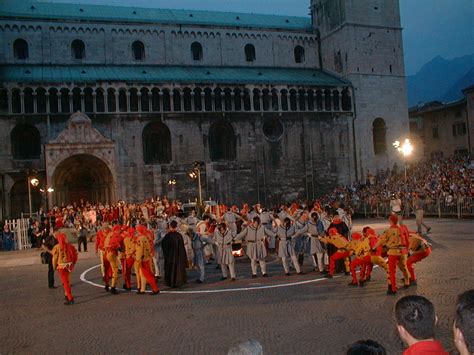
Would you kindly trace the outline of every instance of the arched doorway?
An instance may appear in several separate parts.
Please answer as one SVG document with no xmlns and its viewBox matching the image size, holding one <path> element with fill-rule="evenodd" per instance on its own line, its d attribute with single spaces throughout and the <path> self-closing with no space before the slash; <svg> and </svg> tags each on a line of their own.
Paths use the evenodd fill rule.
<svg viewBox="0 0 474 355">
<path fill-rule="evenodd" d="M 99 158 L 89 154 L 79 154 L 67 158 L 60 163 L 55 170 L 53 176 L 53 186 L 55 190 L 53 194 L 53 203 L 60 205 L 76 202 L 84 201 L 106 203 L 111 203 L 115 200 L 114 191 L 114 181 L 112 173 L 106 163 Z"/>
</svg>

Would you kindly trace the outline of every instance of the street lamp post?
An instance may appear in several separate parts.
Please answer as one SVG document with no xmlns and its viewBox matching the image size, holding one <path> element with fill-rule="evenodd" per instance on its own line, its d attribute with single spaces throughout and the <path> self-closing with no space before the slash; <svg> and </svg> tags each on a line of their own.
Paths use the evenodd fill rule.
<svg viewBox="0 0 474 355">
<path fill-rule="evenodd" d="M 202 207 L 202 192 L 201 173 L 201 168 L 204 164 L 204 162 L 195 162 L 193 168 L 189 173 L 190 178 L 195 179 L 197 179 L 198 183 L 198 205 Z"/>
<path fill-rule="evenodd" d="M 397 150 L 399 152 L 403 155 L 404 161 L 404 166 L 405 184 L 407 181 L 407 157 L 411 155 L 414 149 L 414 148 L 409 139 L 407 139 L 409 138 L 405 139 L 403 143 L 401 144 L 398 140 L 393 143 L 393 145 Z"/>
<path fill-rule="evenodd" d="M 32 201 L 31 190 L 31 186 L 37 187 L 39 184 L 39 180 L 36 178 L 32 178 L 31 181 L 28 175 L 27 179 L 28 189 L 29 207 L 29 218 L 31 218 L 32 214 Z"/>
</svg>

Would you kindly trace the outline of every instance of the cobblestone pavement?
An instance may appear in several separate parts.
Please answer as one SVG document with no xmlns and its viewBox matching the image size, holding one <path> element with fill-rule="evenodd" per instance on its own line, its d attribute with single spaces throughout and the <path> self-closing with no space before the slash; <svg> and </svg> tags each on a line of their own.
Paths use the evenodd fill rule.
<svg viewBox="0 0 474 355">
<path fill-rule="evenodd" d="M 97 264 L 97 259 L 92 252 L 82 253 L 73 276 L 73 291 L 77 304 L 69 308 L 63 305 L 62 289 L 51 290 L 47 289 L 47 267 L 39 263 L 38 251 L 0 253 L 0 319 L 2 339 L 0 343 L 0 353 L 119 353 L 202 354 L 225 354 L 228 348 L 237 341 L 252 337 L 262 342 L 265 354 L 341 354 L 355 340 L 371 338 L 383 344 L 390 353 L 401 353 L 402 346 L 396 334 L 392 317 L 393 306 L 399 296 L 410 294 L 424 295 L 434 303 L 439 319 L 437 336 L 448 350 L 452 350 L 451 332 L 456 294 L 474 286 L 474 220 L 427 220 L 434 229 L 429 236 L 435 247 L 431 256 L 417 265 L 418 286 L 399 292 L 398 297 L 385 296 L 386 285 L 381 270 L 374 270 L 372 281 L 364 288 L 348 288 L 349 277 L 343 276 L 334 279 L 266 289 L 201 294 L 163 294 L 153 297 L 124 293 L 115 296 L 78 279 L 83 272 Z M 284 276 L 280 262 L 274 260 L 269 267 L 272 277 L 251 279 L 249 261 L 241 258 L 238 262 L 238 280 L 233 283 L 228 281 L 220 282 L 214 264 L 207 267 L 210 277 L 204 286 L 195 284 L 196 272 L 189 272 L 190 283 L 181 291 L 220 290 L 234 288 L 245 288 L 310 281 L 322 277 L 311 269 L 309 260 L 305 261 L 304 276 Z M 386 224 L 385 220 L 356 221 L 355 231 L 368 223 L 380 231 Z M 93 269 L 85 275 L 87 280 L 100 283 L 98 269 Z M 414 228 L 414 220 L 406 222 L 410 228 Z"/>
</svg>

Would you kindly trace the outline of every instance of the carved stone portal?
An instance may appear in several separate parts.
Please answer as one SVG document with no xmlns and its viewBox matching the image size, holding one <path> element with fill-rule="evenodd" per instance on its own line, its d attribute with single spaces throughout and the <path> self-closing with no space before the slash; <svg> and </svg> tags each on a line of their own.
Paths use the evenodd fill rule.
<svg viewBox="0 0 474 355">
<path fill-rule="evenodd" d="M 53 187 L 54 191 L 49 197 L 50 204 L 66 204 L 82 200 L 106 203 L 111 203 L 115 200 L 117 175 L 116 171 L 115 142 L 105 137 L 96 129 L 92 127 L 92 122 L 88 116 L 80 112 L 76 112 L 68 119 L 68 127 L 59 134 L 57 138 L 45 145 L 46 169 L 48 187 Z"/>
</svg>

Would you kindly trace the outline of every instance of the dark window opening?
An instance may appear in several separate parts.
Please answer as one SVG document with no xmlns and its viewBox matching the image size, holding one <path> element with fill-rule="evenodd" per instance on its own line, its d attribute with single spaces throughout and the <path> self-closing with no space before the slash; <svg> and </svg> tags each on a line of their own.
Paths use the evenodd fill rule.
<svg viewBox="0 0 474 355">
<path fill-rule="evenodd" d="M 21 39 L 16 39 L 13 44 L 14 54 L 14 58 L 20 60 L 25 60 L 29 58 L 29 53 L 28 44 L 25 40 Z"/>
<path fill-rule="evenodd" d="M 190 111 L 192 110 L 192 100 L 191 89 L 189 88 L 184 88 L 183 93 L 184 110 L 189 112 Z"/>
<path fill-rule="evenodd" d="M 39 113 L 46 113 L 47 109 L 46 100 L 46 90 L 43 88 L 38 88 L 36 91 L 37 111 Z"/>
<path fill-rule="evenodd" d="M 297 104 L 296 91 L 294 90 L 290 90 L 290 107 L 291 111 L 297 111 Z"/>
<path fill-rule="evenodd" d="M 69 90 L 67 89 L 61 89 L 61 112 L 64 113 L 70 113 L 70 103 Z"/>
<path fill-rule="evenodd" d="M 202 91 L 200 88 L 196 88 L 194 91 L 194 99 L 195 111 L 202 111 Z"/>
<path fill-rule="evenodd" d="M 374 152 L 376 155 L 386 153 L 387 148 L 386 145 L 386 126 L 385 122 L 382 118 L 378 118 L 374 120 L 373 125 L 373 136 Z"/>
<path fill-rule="evenodd" d="M 122 112 L 127 112 L 128 107 L 127 102 L 127 95 L 125 90 L 120 90 L 119 93 L 119 111 Z"/>
<path fill-rule="evenodd" d="M 149 112 L 150 111 L 149 98 L 149 90 L 145 88 L 143 88 L 140 90 L 141 94 L 140 100 L 141 102 L 141 111 L 145 112 Z"/>
<path fill-rule="evenodd" d="M 191 46 L 191 51 L 193 60 L 196 61 L 201 61 L 203 58 L 203 50 L 202 45 L 198 42 L 193 42 Z"/>
<path fill-rule="evenodd" d="M 79 88 L 75 88 L 74 90 L 73 88 L 73 112 L 81 111 L 82 110 L 81 99 L 81 91 Z"/>
<path fill-rule="evenodd" d="M 266 138 L 271 141 L 277 141 L 282 137 L 283 133 L 283 126 L 279 119 L 269 119 L 271 118 L 264 120 L 263 127 L 263 132 Z"/>
<path fill-rule="evenodd" d="M 99 89 L 97 89 L 96 92 L 96 111 L 99 112 L 105 112 L 105 99 L 103 90 Z"/>
<path fill-rule="evenodd" d="M 258 89 L 254 89 L 253 94 L 253 99 L 254 111 L 259 111 L 261 110 L 260 99 L 260 91 Z"/>
<path fill-rule="evenodd" d="M 295 62 L 298 63 L 304 63 L 305 61 L 305 51 L 303 47 L 301 46 L 296 46 L 294 50 L 294 54 Z"/>
<path fill-rule="evenodd" d="M 144 60 L 145 58 L 145 49 L 144 44 L 140 41 L 134 41 L 132 45 L 133 59 L 139 61 Z"/>
<path fill-rule="evenodd" d="M 177 112 L 181 111 L 181 95 L 179 90 L 173 90 L 173 109 L 176 113 Z"/>
<path fill-rule="evenodd" d="M 108 89 L 107 92 L 107 102 L 108 112 L 115 112 L 116 110 L 116 103 L 115 90 L 113 89 Z"/>
<path fill-rule="evenodd" d="M 53 88 L 49 90 L 49 108 L 51 113 L 57 113 L 59 112 L 58 103 L 58 90 Z"/>
<path fill-rule="evenodd" d="M 204 91 L 205 94 L 204 99 L 204 106 L 206 111 L 212 111 L 212 91 L 210 88 L 206 88 Z"/>
<path fill-rule="evenodd" d="M 286 90 L 282 90 L 281 93 L 281 107 L 282 111 L 288 111 L 288 92 Z"/>
<path fill-rule="evenodd" d="M 249 62 L 254 62 L 256 59 L 256 53 L 254 45 L 250 44 L 246 44 L 244 49 L 245 51 L 246 61 Z"/>
<path fill-rule="evenodd" d="M 12 154 L 14 159 L 22 160 L 39 159 L 41 152 L 41 143 L 40 134 L 37 128 L 31 125 L 27 124 L 19 124 L 12 130 L 11 135 L 11 140 Z"/>
<path fill-rule="evenodd" d="M 33 113 L 34 111 L 34 106 L 33 91 L 31 88 L 27 88 L 25 89 L 24 90 L 24 105 L 25 113 Z"/>
<path fill-rule="evenodd" d="M 159 90 L 155 88 L 153 89 L 152 90 L 152 111 L 155 112 L 159 112 L 160 110 L 160 99 Z"/>
<path fill-rule="evenodd" d="M 236 139 L 233 128 L 231 124 L 227 122 L 219 122 L 211 125 L 209 132 L 209 139 L 210 157 L 211 161 L 230 161 L 236 159 Z"/>
<path fill-rule="evenodd" d="M 85 49 L 85 45 L 83 41 L 78 39 L 75 39 L 71 44 L 71 50 L 72 58 L 78 60 L 85 59 L 86 55 Z"/>
<path fill-rule="evenodd" d="M 222 90 L 218 88 L 214 90 L 215 98 L 215 110 L 218 111 L 222 111 Z"/>
<path fill-rule="evenodd" d="M 138 110 L 138 91 L 136 88 L 132 88 L 129 92 L 130 98 L 130 111 L 133 112 L 137 112 Z"/>
<path fill-rule="evenodd" d="M 90 88 L 85 88 L 84 91 L 84 112 L 90 113 L 94 112 L 93 101 L 94 100 L 93 95 L 93 90 Z"/>
<path fill-rule="evenodd" d="M 167 164 L 171 162 L 171 135 L 167 126 L 160 122 L 149 123 L 144 129 L 142 135 L 144 160 L 145 164 Z"/>
<path fill-rule="evenodd" d="M 163 111 L 169 112 L 170 110 L 171 112 L 170 94 L 169 90 L 163 90 L 162 100 L 164 101 L 162 103 L 163 107 Z"/>
</svg>

